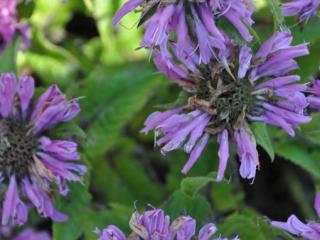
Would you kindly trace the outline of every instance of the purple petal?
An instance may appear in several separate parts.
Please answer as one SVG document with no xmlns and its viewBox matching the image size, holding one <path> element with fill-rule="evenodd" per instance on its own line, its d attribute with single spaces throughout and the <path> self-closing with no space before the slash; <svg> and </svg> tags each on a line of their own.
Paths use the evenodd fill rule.
<svg viewBox="0 0 320 240">
<path fill-rule="evenodd" d="M 116 14 L 112 21 L 112 24 L 115 25 L 128 13 L 132 11 L 137 7 L 143 3 L 143 0 L 129 0 L 128 2 L 124 4 L 121 8 Z"/>
<path fill-rule="evenodd" d="M 220 145 L 218 153 L 219 159 L 219 167 L 217 175 L 217 181 L 221 181 L 223 179 L 229 157 L 229 147 L 228 134 L 228 130 L 225 129 L 218 137 L 218 142 Z"/>
<path fill-rule="evenodd" d="M 14 97 L 16 93 L 17 89 L 17 83 L 15 75 L 12 73 L 2 73 L 4 74 L 0 74 L 0 113 L 2 117 L 8 117 L 11 112 L 13 111 Z"/>
<path fill-rule="evenodd" d="M 95 234 L 96 232 L 99 236 L 98 240 L 127 240 L 127 239 L 124 233 L 117 227 L 113 225 L 109 225 L 109 226 L 101 231 L 98 229 L 95 230 Z"/>
<path fill-rule="evenodd" d="M 239 32 L 242 37 L 248 42 L 251 42 L 253 38 L 250 33 L 248 29 L 245 25 L 241 20 L 237 13 L 235 11 L 231 10 L 224 15 L 234 26 Z"/>
<path fill-rule="evenodd" d="M 189 216 L 181 216 L 173 221 L 170 228 L 172 233 L 173 233 L 171 237 L 177 240 L 190 240 L 195 236 L 196 228 L 196 221 L 192 218 Z"/>
<path fill-rule="evenodd" d="M 47 194 L 35 181 L 35 180 L 30 181 L 29 179 L 25 178 L 22 183 L 23 184 L 23 188 L 24 194 L 33 204 L 37 209 L 39 214 L 44 217 L 50 217 L 53 221 L 62 222 L 67 221 L 68 217 L 64 214 L 61 213 L 55 209 L 54 208 L 52 201 Z"/>
<path fill-rule="evenodd" d="M 18 189 L 15 176 L 11 176 L 10 181 L 5 197 L 3 204 L 2 221 L 2 225 L 6 225 L 10 224 L 14 225 L 16 224 L 20 225 L 26 222 L 27 220 L 28 211 L 26 206 L 19 198 Z"/>
<path fill-rule="evenodd" d="M 210 135 L 211 134 L 205 133 L 193 150 L 191 153 L 189 158 L 187 162 L 184 166 L 182 170 L 182 173 L 187 174 L 188 170 L 189 171 L 199 158 L 204 149 L 208 142 Z"/>
<path fill-rule="evenodd" d="M 300 80 L 300 76 L 296 75 L 292 75 L 290 76 L 280 77 L 269 80 L 257 85 L 256 88 L 257 89 L 261 89 L 266 87 L 270 87 L 271 88 L 276 89 L 280 87 L 291 83 L 296 82 Z"/>
<path fill-rule="evenodd" d="M 215 234 L 217 230 L 216 226 L 212 223 L 208 223 L 210 224 L 207 224 L 200 229 L 199 236 L 198 235 L 199 240 L 208 240 Z"/>
<path fill-rule="evenodd" d="M 241 49 L 239 57 L 239 63 L 238 78 L 241 79 L 245 77 L 248 70 L 250 66 L 252 57 L 252 52 L 251 48 L 247 47 L 248 46 L 243 46 Z"/>
<path fill-rule="evenodd" d="M 291 233 L 296 235 L 300 235 L 305 232 L 310 231 L 310 227 L 299 220 L 295 215 L 291 215 L 288 219 L 287 222 L 272 221 L 271 224 L 275 227 L 280 228 Z"/>
<path fill-rule="evenodd" d="M 39 139 L 39 141 L 42 150 L 49 153 L 58 159 L 63 161 L 72 160 L 78 160 L 81 158 L 80 157 L 77 151 L 77 143 L 69 141 L 55 140 L 51 140 L 47 137 L 43 137 Z"/>
<path fill-rule="evenodd" d="M 254 178 L 256 173 L 256 169 L 259 164 L 258 154 L 256 148 L 256 143 L 254 138 L 252 135 L 252 133 L 248 133 L 246 129 L 242 126 L 240 129 L 235 132 L 235 137 L 237 149 L 240 159 L 241 164 L 240 167 L 240 175 L 244 178 L 250 179 Z"/>
<path fill-rule="evenodd" d="M 18 91 L 20 98 L 22 114 L 24 119 L 26 118 L 27 112 L 29 108 L 30 102 L 32 98 L 34 93 L 34 89 L 35 85 L 34 80 L 32 77 L 20 77 L 19 82 Z"/>
<path fill-rule="evenodd" d="M 41 232 L 36 232 L 33 230 L 29 228 L 26 229 L 16 237 L 12 239 L 15 240 L 50 240 L 52 239 L 48 233 L 43 231 Z"/>
</svg>

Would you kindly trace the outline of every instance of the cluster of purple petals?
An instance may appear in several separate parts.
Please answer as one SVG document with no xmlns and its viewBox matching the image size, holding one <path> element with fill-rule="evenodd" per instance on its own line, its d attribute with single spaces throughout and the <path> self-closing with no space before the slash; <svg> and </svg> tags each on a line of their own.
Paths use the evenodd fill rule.
<svg viewBox="0 0 320 240">
<path fill-rule="evenodd" d="M 0 54 L 13 39 L 15 35 L 16 32 L 19 32 L 22 36 L 23 43 L 25 46 L 29 45 L 30 38 L 28 30 L 28 26 L 21 24 L 18 22 L 16 9 L 17 5 L 22 1 L 20 0 L 1 0 L 0 3 Z"/>
<path fill-rule="evenodd" d="M 29 174 L 22 179 L 17 179 L 14 173 L 10 176 L 6 176 L 0 169 L 1 183 L 9 182 L 3 201 L 1 211 L 1 221 L 2 225 L 11 225 L 22 224 L 27 221 L 28 213 L 28 206 L 21 200 L 20 195 L 34 206 L 42 217 L 49 217 L 55 221 L 63 221 L 67 220 L 67 216 L 61 213 L 54 208 L 50 194 L 52 182 L 58 185 L 60 194 L 66 195 L 68 191 L 67 181 L 82 181 L 78 174 L 83 175 L 86 171 L 86 167 L 73 162 L 80 159 L 77 150 L 77 144 L 74 142 L 51 139 L 43 135 L 43 132 L 56 124 L 69 121 L 75 117 L 80 111 L 79 105 L 76 100 L 69 101 L 57 86 L 53 85 L 41 95 L 35 105 L 31 104 L 35 86 L 33 78 L 29 77 L 21 77 L 18 82 L 13 73 L 0 74 L 0 119 L 6 119 L 15 122 L 22 122 L 31 127 L 31 133 L 37 141 L 37 151 L 30 167 Z"/>
<path fill-rule="evenodd" d="M 13 228 L 9 226 L 5 226 L 0 228 L 0 239 L 5 239 L 18 240 L 50 240 L 52 239 L 48 232 L 42 231 L 37 232 L 30 228 L 27 228 L 25 229 L 20 233 L 16 236 L 14 236 L 12 232 Z"/>
<path fill-rule="evenodd" d="M 206 64 L 213 58 L 225 62 L 229 54 L 229 48 L 230 40 L 223 30 L 217 27 L 215 19 L 219 18 L 223 18 L 230 22 L 239 32 L 246 41 L 251 41 L 252 37 L 246 25 L 252 25 L 253 21 L 251 17 L 255 9 L 251 0 L 218 0 L 190 1 L 179 0 L 170 2 L 168 1 L 158 2 L 159 6 L 154 14 L 144 23 L 145 33 L 140 46 L 155 49 L 159 49 L 162 59 L 171 59 L 170 49 L 175 52 L 176 56 L 182 61 L 194 61 L 196 57 L 198 62 Z M 129 0 L 118 12 L 113 20 L 113 24 L 117 24 L 123 16 L 139 7 L 147 3 L 143 0 Z M 194 31 L 189 31 L 191 25 Z M 189 24 L 191 18 L 193 22 Z M 188 6 L 188 11 L 185 10 Z"/>
<path fill-rule="evenodd" d="M 316 16 L 320 6 L 320 0 L 293 0 L 290 2 L 284 3 L 282 6 L 282 12 L 284 16 L 298 16 L 298 21 L 301 22 L 305 21 L 314 16 Z"/>
<path fill-rule="evenodd" d="M 130 227 L 132 231 L 130 237 L 137 237 L 142 240 L 148 240 L 152 239 L 157 240 L 189 240 L 193 239 L 196 235 L 196 221 L 189 216 L 182 216 L 176 219 L 170 224 L 170 217 L 164 213 L 162 209 L 155 209 L 144 212 L 142 215 L 136 212 L 132 215 L 130 222 Z M 111 225 L 101 231 L 98 229 L 94 230 L 99 236 L 98 240 L 124 240 L 128 239 L 124 233 L 117 226 Z M 217 230 L 216 226 L 212 222 L 202 227 L 198 235 L 197 239 L 202 240 L 216 239 L 217 240 L 229 240 L 220 236 L 216 238 L 211 238 L 216 234 Z M 233 240 L 240 240 L 236 236 Z"/>
<path fill-rule="evenodd" d="M 307 95 L 307 100 L 309 104 L 309 108 L 314 109 L 312 110 L 320 111 L 320 80 L 317 80 L 313 79 L 307 89 L 306 92 L 308 96 Z"/>
<path fill-rule="evenodd" d="M 298 219 L 295 215 L 291 215 L 288 219 L 287 222 L 273 221 L 271 223 L 273 226 L 284 230 L 294 235 L 301 237 L 306 240 L 316 240 L 320 239 L 320 223 L 318 223 L 314 221 L 309 221 L 306 223 L 304 223 Z M 314 206 L 317 213 L 318 217 L 320 217 L 320 193 L 316 194 L 315 202 Z"/>
<path fill-rule="evenodd" d="M 253 56 L 251 49 L 245 46 L 241 50 L 239 56 L 239 67 L 236 80 L 241 82 L 246 77 L 255 87 L 255 92 L 257 96 L 256 108 L 260 113 L 256 115 L 246 114 L 247 121 L 259 121 L 282 128 L 290 135 L 294 137 L 294 129 L 303 123 L 309 122 L 311 118 L 303 114 L 309 102 L 304 93 L 307 89 L 306 85 L 296 83 L 301 77 L 294 75 L 289 75 L 289 72 L 298 68 L 295 58 L 309 54 L 306 43 L 291 47 L 292 37 L 289 32 L 275 32 L 260 48 Z M 163 154 L 182 147 L 190 156 L 182 171 L 183 173 L 187 173 L 199 158 L 209 139 L 210 135 L 206 132 L 206 128 L 210 122 L 214 122 L 214 116 L 200 109 L 195 110 L 185 113 L 184 109 L 186 105 L 163 112 L 156 112 L 150 115 L 145 122 L 144 133 L 154 130 L 156 137 L 156 145 L 160 146 Z M 218 182 L 223 178 L 229 156 L 229 145 L 230 139 L 235 141 L 241 164 L 240 173 L 242 177 L 250 179 L 254 178 L 259 163 L 255 140 L 248 125 L 244 124 L 235 130 L 225 129 L 218 134 L 218 140 L 220 147 L 218 154 L 220 161 L 217 178 Z M 185 90 L 190 92 L 195 83 L 192 76 L 196 75 L 200 80 L 204 78 L 195 64 L 188 65 L 175 63 L 172 58 L 170 63 L 163 60 L 158 52 L 154 53 L 154 62 L 158 69 L 173 79 L 184 83 Z M 269 102 L 265 95 L 270 92 L 278 98 L 277 102 Z"/>
</svg>

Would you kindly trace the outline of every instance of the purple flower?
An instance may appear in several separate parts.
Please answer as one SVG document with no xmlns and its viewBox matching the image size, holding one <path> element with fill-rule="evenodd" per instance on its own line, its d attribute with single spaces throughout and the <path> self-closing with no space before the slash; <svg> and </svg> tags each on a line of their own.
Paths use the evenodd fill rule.
<svg viewBox="0 0 320 240">
<path fill-rule="evenodd" d="M 141 216 L 138 212 L 134 212 L 132 216 L 129 224 L 132 232 L 128 238 L 125 235 L 120 229 L 113 225 L 110 225 L 102 231 L 96 229 L 95 231 L 99 236 L 98 240 L 123 240 L 128 239 L 155 240 L 190 240 L 194 238 L 196 234 L 196 221 L 192 217 L 188 216 L 181 216 L 176 219 L 170 224 L 170 217 L 166 215 L 161 209 L 155 209 L 144 212 Z M 202 227 L 199 232 L 198 239 L 201 240 L 210 240 L 217 231 L 216 225 L 209 223 Z M 217 237 L 219 238 L 212 238 L 218 240 L 229 240 L 226 238 Z M 233 240 L 239 240 L 236 236 Z"/>
<path fill-rule="evenodd" d="M 307 222 L 306 224 L 299 220 L 295 215 L 291 215 L 288 219 L 287 222 L 273 221 L 271 223 L 273 226 L 284 230 L 294 235 L 301 237 L 306 240 L 316 240 L 320 239 L 320 223 L 319 223 L 312 221 Z M 320 201 L 320 193 L 316 193 L 315 204 L 315 208 L 318 215 L 319 217 Z"/>
<path fill-rule="evenodd" d="M 0 238 L 2 239 L 21 240 L 50 240 L 52 239 L 49 234 L 45 231 L 43 231 L 37 232 L 30 228 L 27 228 L 20 232 L 17 236 L 13 236 L 13 227 L 11 226 L 4 226 L 0 227 Z"/>
<path fill-rule="evenodd" d="M 27 229 L 26 229 L 17 236 L 12 239 L 15 240 L 50 240 L 52 239 L 48 233 L 43 231 L 41 232 L 36 232 L 33 230 L 29 228 Z"/>
<path fill-rule="evenodd" d="M 31 104 L 34 91 L 34 80 L 30 77 L 21 77 L 18 82 L 14 74 L 10 73 L 0 74 L 0 179 L 2 184 L 7 187 L 5 195 L 3 197 L 3 205 L 1 211 L 1 221 L 2 225 L 9 225 L 22 224 L 27 221 L 28 209 L 23 200 L 29 200 L 34 206 L 42 217 L 48 217 L 55 221 L 65 221 L 68 217 L 61 213 L 54 208 L 51 197 L 51 184 L 55 183 L 58 187 L 61 195 L 66 195 L 68 191 L 67 181 L 83 181 L 79 175 L 83 175 L 86 171 L 86 167 L 72 162 L 80 159 L 77 150 L 77 144 L 69 141 L 57 140 L 51 139 L 43 135 L 44 131 L 56 124 L 69 121 L 81 111 L 76 100 L 68 101 L 64 95 L 57 86 L 52 86 L 44 93 L 39 98 L 37 102 Z"/>
<path fill-rule="evenodd" d="M 95 233 L 99 235 L 99 236 L 98 240 L 125 240 L 127 239 L 124 233 L 117 227 L 113 225 L 110 225 L 102 231 L 101 231 L 97 228 L 95 231 Z"/>
<path fill-rule="evenodd" d="M 320 109 L 320 80 L 312 80 L 312 81 L 309 85 L 309 86 L 306 91 L 307 95 L 307 99 L 310 108 L 319 111 Z"/>
<path fill-rule="evenodd" d="M 171 56 L 170 50 L 173 50 L 181 61 L 196 61 L 207 64 L 213 57 L 225 63 L 229 53 L 228 49 L 231 42 L 229 38 L 216 24 L 216 20 L 224 19 L 232 24 L 246 41 L 250 42 L 252 38 L 246 25 L 252 25 L 253 21 L 251 17 L 255 9 L 251 0 L 220 0 L 186 1 L 182 0 L 174 1 L 169 1 L 161 0 L 157 1 L 129 0 L 118 12 L 113 20 L 113 24 L 117 24 L 126 14 L 138 8 L 142 9 L 142 15 L 139 23 L 144 25 L 145 31 L 144 37 L 141 43 L 141 47 L 146 47 L 152 49 L 159 49 L 162 58 L 168 60 Z"/>
<path fill-rule="evenodd" d="M 293 16 L 297 15 L 298 17 L 298 21 L 301 22 L 306 21 L 310 18 L 317 15 L 317 12 L 319 8 L 320 4 L 320 0 L 293 0 L 290 2 L 282 4 L 282 12 L 284 16 Z"/>
<path fill-rule="evenodd" d="M 254 55 L 249 47 L 234 47 L 230 49 L 235 57 L 229 57 L 227 65 L 213 60 L 208 64 L 198 64 L 194 62 L 188 62 L 188 64 L 177 63 L 172 58 L 170 64 L 165 62 L 158 51 L 154 51 L 154 62 L 158 69 L 166 74 L 178 83 L 190 95 L 187 101 L 175 108 L 164 112 L 156 112 L 150 115 L 145 122 L 144 133 L 154 130 L 156 137 L 156 145 L 161 147 L 162 154 L 181 148 L 190 155 L 182 171 L 185 175 L 200 157 L 211 135 L 218 135 L 218 142 L 220 146 L 218 153 L 220 161 L 217 177 L 217 181 L 222 181 L 229 157 L 229 141 L 235 141 L 240 161 L 240 174 L 243 178 L 254 179 L 259 162 L 255 139 L 248 124 L 253 121 L 259 121 L 282 128 L 293 137 L 295 133 L 294 129 L 303 123 L 309 122 L 312 118 L 304 115 L 304 110 L 310 104 L 304 93 L 307 89 L 306 85 L 296 83 L 301 77 L 294 75 L 289 75 L 290 71 L 298 68 L 295 58 L 308 54 L 307 44 L 302 44 L 295 46 L 291 46 L 292 36 L 287 32 L 277 32 L 265 42 Z"/>
<path fill-rule="evenodd" d="M 18 21 L 17 17 L 17 13 L 16 9 L 17 5 L 22 1 L 19 0 L 2 0 L 0 3 L 0 54 L 13 39 L 16 32 L 19 32 L 22 36 L 22 41 L 25 46 L 28 46 L 30 41 L 29 31 L 28 30 L 28 26 L 20 24 Z"/>
</svg>

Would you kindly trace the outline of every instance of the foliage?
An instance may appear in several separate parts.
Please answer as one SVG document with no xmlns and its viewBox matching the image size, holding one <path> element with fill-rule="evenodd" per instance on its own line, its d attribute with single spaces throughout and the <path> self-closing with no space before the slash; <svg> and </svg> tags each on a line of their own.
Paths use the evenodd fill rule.
<svg viewBox="0 0 320 240">
<path fill-rule="evenodd" d="M 16 71 L 21 74 L 32 73 L 36 78 L 38 86 L 45 87 L 56 82 L 71 96 L 79 96 L 82 112 L 76 124 L 64 124 L 55 132 L 56 136 L 75 139 L 81 143 L 82 160 L 90 166 L 90 171 L 82 185 L 70 184 L 70 194 L 66 197 L 59 197 L 55 205 L 70 216 L 69 222 L 52 224 L 53 240 L 97 239 L 94 232 L 95 227 L 103 228 L 109 224 L 117 225 L 129 233 L 128 220 L 135 207 L 145 209 L 148 204 L 163 208 L 172 219 L 182 214 L 192 215 L 198 222 L 198 226 L 211 221 L 217 222 L 222 233 L 229 237 L 237 235 L 242 239 L 249 240 L 277 239 L 278 235 L 285 239 L 292 239 L 289 235 L 272 228 L 266 218 L 267 210 L 259 208 L 259 203 L 252 204 L 252 196 L 245 188 L 252 190 L 250 182 L 240 182 L 237 171 L 238 166 L 231 148 L 231 161 L 234 165 L 227 170 L 231 180 L 224 179 L 222 183 L 217 183 L 213 173 L 217 168 L 217 147 L 215 142 L 210 142 L 209 147 L 187 177 L 180 172 L 186 158 L 182 151 L 169 154 L 165 157 L 155 150 L 152 134 L 145 136 L 139 133 L 145 119 L 152 111 L 167 109 L 180 104 L 186 97 L 179 89 L 154 68 L 146 51 L 136 49 L 141 38 L 141 31 L 134 28 L 138 18 L 133 13 L 125 18 L 121 26 L 111 26 L 111 19 L 115 12 L 124 1 L 114 0 L 70 0 L 63 4 L 58 0 L 38 0 L 31 3 L 23 3 L 19 10 L 24 21 L 30 21 L 32 32 L 32 46 L 26 51 L 17 51 L 19 44 L 19 38 L 15 39 L 1 56 L 0 71 Z M 260 160 L 264 166 L 267 161 L 277 162 L 290 161 L 296 178 L 303 179 L 305 175 L 312 183 L 308 189 L 301 189 L 300 195 L 309 194 L 314 180 L 320 178 L 320 146 L 319 115 L 314 115 L 314 121 L 302 127 L 295 138 L 291 139 L 274 128 L 267 127 L 263 124 L 254 124 L 252 128 L 260 149 Z M 310 55 L 302 58 L 299 62 L 301 67 L 297 72 L 305 82 L 312 75 L 316 75 L 320 64 L 319 50 L 320 36 L 319 19 L 313 19 L 304 26 L 296 26 L 292 19 L 284 19 L 279 8 L 279 0 L 259 0 L 256 18 L 256 28 L 252 29 L 255 39 L 252 45 L 256 46 L 270 35 L 273 30 L 288 26 L 292 28 L 295 43 L 310 42 Z M 243 43 L 238 33 L 224 22 L 218 22 L 229 32 L 235 36 L 238 42 Z M 289 201 L 290 196 L 281 195 L 284 199 L 278 200 Z M 281 170 L 284 176 L 287 170 L 284 166 Z M 281 217 L 285 219 L 288 215 L 286 211 Z M 297 210 L 293 207 L 289 210 L 293 213 Z M 298 213 L 304 212 L 300 206 Z M 300 176 L 300 170 L 304 175 Z"/>
</svg>

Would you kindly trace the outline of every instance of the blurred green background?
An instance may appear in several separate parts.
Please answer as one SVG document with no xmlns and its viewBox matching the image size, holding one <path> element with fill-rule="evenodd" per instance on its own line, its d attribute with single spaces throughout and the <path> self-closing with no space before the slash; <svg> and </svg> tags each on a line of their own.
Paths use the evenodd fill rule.
<svg viewBox="0 0 320 240">
<path fill-rule="evenodd" d="M 82 114 L 76 119 L 83 130 L 72 124 L 62 126 L 60 132 L 63 136 L 75 138 L 81 143 L 82 159 L 91 167 L 84 186 L 72 185 L 70 194 L 65 198 L 58 198 L 57 207 L 70 215 L 70 221 L 64 224 L 45 222 L 40 222 L 35 216 L 31 224 L 39 228 L 52 229 L 54 240 L 96 239 L 95 227 L 102 228 L 114 223 L 129 233 L 128 222 L 134 208 L 144 209 L 150 204 L 157 207 L 163 207 L 172 218 L 182 214 L 188 214 L 197 219 L 199 226 L 212 220 L 219 225 L 221 232 L 227 236 L 239 235 L 243 239 L 292 239 L 290 236 L 270 227 L 267 219 L 285 220 L 292 212 L 303 218 L 316 218 L 312 207 L 314 195 L 320 175 L 320 143 L 319 116 L 310 124 L 303 126 L 296 138 L 290 139 L 281 131 L 261 125 L 254 126 L 258 135 L 259 151 L 261 166 L 254 183 L 241 180 L 238 175 L 238 165 L 235 154 L 230 162 L 226 180 L 218 184 L 213 181 L 214 172 L 217 168 L 217 148 L 214 138 L 210 143 L 201 158 L 186 177 L 179 172 L 188 157 L 180 150 L 163 157 L 154 145 L 152 133 L 146 136 L 139 133 L 145 119 L 150 113 L 161 109 L 157 106 L 175 101 L 179 93 L 179 88 L 161 74 L 153 67 L 148 52 L 138 48 L 143 30 L 135 28 L 140 14 L 128 14 L 119 26 L 112 26 L 111 20 L 116 11 L 126 1 L 112 0 L 69 0 L 65 5 L 59 0 L 38 0 L 27 4 L 23 4 L 19 10 L 23 20 L 30 23 L 32 31 L 32 46 L 26 51 L 17 53 L 17 59 L 10 57 L 17 51 L 14 45 L 10 46 L 1 58 L 4 63 L 0 70 L 5 71 L 17 68 L 19 74 L 31 74 L 35 77 L 38 87 L 45 87 L 55 82 L 71 96 L 81 97 Z M 303 82 L 317 74 L 320 63 L 320 36 L 319 19 L 310 20 L 305 26 L 297 26 L 291 18 L 284 23 L 277 13 L 279 3 L 275 0 L 261 0 L 256 2 L 258 10 L 254 18 L 256 22 L 254 28 L 262 42 L 272 34 L 280 25 L 282 29 L 291 28 L 294 35 L 294 43 L 310 42 L 310 50 L 312 54 L 299 60 L 300 68 L 296 73 L 301 74 Z M 257 48 L 260 42 L 256 39 L 252 46 Z"/>
</svg>

